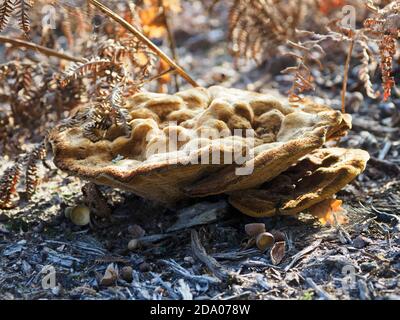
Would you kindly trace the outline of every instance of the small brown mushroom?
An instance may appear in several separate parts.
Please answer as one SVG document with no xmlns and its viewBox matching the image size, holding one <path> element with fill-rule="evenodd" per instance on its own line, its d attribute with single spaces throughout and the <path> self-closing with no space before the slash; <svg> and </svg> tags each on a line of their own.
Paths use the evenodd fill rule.
<svg viewBox="0 0 400 320">
<path fill-rule="evenodd" d="M 133 275 L 132 274 L 133 270 L 132 267 L 128 266 L 126 266 L 121 269 L 121 278 L 127 282 L 131 283 L 133 279 Z"/>
<path fill-rule="evenodd" d="M 88 225 L 90 222 L 90 211 L 88 207 L 81 205 L 79 205 L 72 208 L 67 208 L 65 212 L 66 217 L 68 217 L 75 225 L 82 226 Z"/>
<path fill-rule="evenodd" d="M 128 249 L 131 251 L 133 251 L 139 248 L 139 240 L 137 239 L 133 239 L 129 241 L 128 245 Z"/>
<path fill-rule="evenodd" d="M 245 230 L 246 234 L 250 236 L 250 237 L 254 237 L 262 233 L 266 232 L 265 225 L 266 224 L 260 223 L 251 223 L 245 225 Z"/>
<path fill-rule="evenodd" d="M 256 244 L 259 249 L 263 251 L 270 247 L 272 247 L 275 241 L 274 237 L 271 233 L 265 232 L 263 232 L 256 237 Z"/>
</svg>

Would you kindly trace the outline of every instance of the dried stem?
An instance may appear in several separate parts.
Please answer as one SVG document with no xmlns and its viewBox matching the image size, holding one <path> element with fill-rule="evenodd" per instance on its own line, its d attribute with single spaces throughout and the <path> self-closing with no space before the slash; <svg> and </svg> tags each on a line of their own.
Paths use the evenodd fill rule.
<svg viewBox="0 0 400 320">
<path fill-rule="evenodd" d="M 16 47 L 22 47 L 37 51 L 47 56 L 51 56 L 59 58 L 65 60 L 77 62 L 83 62 L 83 60 L 79 58 L 74 57 L 57 51 L 37 44 L 30 42 L 22 40 L 9 38 L 4 36 L 0 36 L 0 43 L 9 43 Z"/>
<path fill-rule="evenodd" d="M 125 28 L 137 37 L 137 38 L 144 43 L 164 61 L 172 68 L 176 70 L 176 72 L 190 84 L 195 87 L 199 86 L 185 71 L 183 68 L 178 65 L 144 35 L 136 28 L 120 16 L 103 4 L 96 0 L 87 0 L 101 11 Z"/>
<path fill-rule="evenodd" d="M 158 79 L 172 72 L 176 71 L 176 69 L 170 68 L 169 69 L 162 72 L 149 78 L 144 80 L 141 84 L 148 83 Z"/>
<path fill-rule="evenodd" d="M 343 83 L 342 92 L 342 113 L 345 113 L 346 91 L 347 93 L 348 76 L 351 58 L 354 47 L 355 41 L 354 36 L 353 39 L 351 41 L 347 57 L 345 66 Z"/>
<path fill-rule="evenodd" d="M 172 57 L 177 63 L 178 59 L 178 58 L 176 50 L 176 45 L 173 33 L 172 32 L 167 9 L 164 3 L 164 0 L 160 0 L 160 4 L 162 8 L 162 16 L 167 33 L 168 39 L 169 44 Z M 179 91 L 179 85 L 176 73 L 174 73 L 174 77 L 175 87 L 176 91 Z"/>
</svg>

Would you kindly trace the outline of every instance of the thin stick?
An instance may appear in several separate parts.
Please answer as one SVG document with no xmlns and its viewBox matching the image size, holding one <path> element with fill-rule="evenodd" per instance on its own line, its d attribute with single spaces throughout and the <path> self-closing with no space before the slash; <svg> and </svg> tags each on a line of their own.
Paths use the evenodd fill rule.
<svg viewBox="0 0 400 320">
<path fill-rule="evenodd" d="M 162 72 L 147 79 L 143 79 L 145 80 L 140 84 L 142 84 L 146 83 L 151 82 L 162 77 L 167 74 L 172 73 L 170 72 L 175 72 L 176 70 L 172 68 L 169 68 L 169 69 Z"/>
<path fill-rule="evenodd" d="M 172 57 L 176 63 L 177 61 L 178 63 L 178 58 L 176 50 L 176 45 L 173 33 L 172 32 L 169 20 L 168 10 L 165 5 L 163 0 L 159 0 L 160 4 L 162 8 L 162 15 L 165 27 L 167 31 L 168 40 Z M 180 90 L 178 81 L 176 73 L 174 73 L 173 77 L 174 77 L 175 86 L 176 92 Z"/>
<path fill-rule="evenodd" d="M 16 47 L 23 47 L 28 49 L 37 51 L 47 56 L 51 56 L 56 57 L 60 59 L 77 62 L 83 62 L 83 60 L 79 58 L 74 57 L 57 51 L 40 45 L 36 44 L 35 43 L 22 40 L 9 38 L 4 36 L 0 36 L 0 43 L 9 43 Z"/>
<path fill-rule="evenodd" d="M 202 263 L 206 265 L 209 270 L 219 279 L 224 282 L 225 282 L 229 279 L 231 275 L 227 272 L 223 266 L 216 261 L 213 257 L 209 256 L 200 241 L 199 236 L 196 230 L 191 230 L 191 244 L 192 250 L 194 254 Z"/>
<path fill-rule="evenodd" d="M 327 292 L 317 285 L 316 284 L 311 278 L 307 278 L 305 279 L 308 285 L 317 293 L 319 297 L 325 300 L 335 300 L 335 298 L 327 293 Z"/>
<path fill-rule="evenodd" d="M 129 31 L 137 37 L 141 41 L 144 43 L 164 61 L 172 68 L 176 70 L 176 72 L 190 84 L 195 87 L 199 86 L 185 71 L 183 68 L 178 65 L 144 35 L 136 28 L 120 16 L 103 4 L 96 0 L 87 0 L 92 4 L 98 8 L 101 11 L 118 23 Z"/>
<path fill-rule="evenodd" d="M 347 57 L 345 66 L 343 83 L 342 92 L 342 113 L 345 113 L 346 93 L 347 91 L 348 78 L 348 75 L 350 64 L 351 59 L 353 50 L 354 48 L 355 41 L 354 37 L 351 41 L 348 54 Z"/>
</svg>

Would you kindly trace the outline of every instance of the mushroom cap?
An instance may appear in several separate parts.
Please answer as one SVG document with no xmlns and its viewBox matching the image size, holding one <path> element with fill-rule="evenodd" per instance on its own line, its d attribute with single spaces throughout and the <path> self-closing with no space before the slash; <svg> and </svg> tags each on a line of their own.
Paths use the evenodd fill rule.
<svg viewBox="0 0 400 320">
<path fill-rule="evenodd" d="M 70 219 L 75 225 L 82 226 L 88 225 L 90 222 L 90 209 L 87 207 L 83 205 L 79 205 L 74 207 L 70 210 L 68 215 Z"/>
<path fill-rule="evenodd" d="M 295 165 L 281 175 L 257 189 L 252 189 L 231 193 L 229 198 L 229 202 L 240 211 L 248 215 L 255 217 L 267 217 L 277 215 L 294 215 L 305 210 L 326 199 L 330 198 L 350 182 L 365 169 L 366 164 L 369 159 L 369 155 L 366 151 L 355 149 L 330 148 L 316 150 L 302 159 Z"/>
<path fill-rule="evenodd" d="M 125 100 L 124 108 L 130 114 L 129 135 L 122 134 L 114 128 L 98 141 L 93 141 L 84 134 L 88 119 L 82 116 L 86 109 L 78 110 L 74 116 L 77 121 L 68 127 L 59 126 L 51 131 L 49 138 L 54 154 L 54 162 L 60 169 L 95 183 L 127 190 L 145 198 L 171 205 L 184 198 L 205 196 L 255 188 L 277 177 L 303 157 L 318 149 L 328 140 L 344 135 L 351 126 L 351 117 L 325 106 L 318 105 L 310 101 L 302 102 L 295 106 L 290 105 L 286 98 L 278 95 L 262 94 L 216 86 L 208 88 L 195 88 L 172 95 L 149 93 L 139 93 Z M 238 169 L 247 169 L 244 174 L 238 174 Z M 246 130 L 250 135 L 244 136 L 240 130 Z"/>
<path fill-rule="evenodd" d="M 248 236 L 253 237 L 254 237 L 262 233 L 266 232 L 266 228 L 264 223 L 250 223 L 245 225 L 245 231 Z"/>
<path fill-rule="evenodd" d="M 272 247 L 275 241 L 275 240 L 274 236 L 270 233 L 266 232 L 264 232 L 256 236 L 256 244 L 259 249 L 263 251 L 270 247 Z"/>
</svg>

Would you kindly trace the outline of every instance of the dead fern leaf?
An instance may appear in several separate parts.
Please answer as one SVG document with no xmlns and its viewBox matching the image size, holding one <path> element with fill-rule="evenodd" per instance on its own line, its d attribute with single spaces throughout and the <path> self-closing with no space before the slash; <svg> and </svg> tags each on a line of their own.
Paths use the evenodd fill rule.
<svg viewBox="0 0 400 320">
<path fill-rule="evenodd" d="M 21 157 L 14 163 L 14 165 L 9 168 L 4 172 L 2 177 L 0 180 L 0 209 L 11 209 L 13 206 L 12 201 L 17 192 L 17 186 L 20 180 L 22 167 L 21 164 Z"/>
<path fill-rule="evenodd" d="M 0 8 L 0 32 L 4 30 L 7 25 L 9 21 L 9 19 L 15 8 L 13 0 L 4 0 L 3 3 Z"/>
<path fill-rule="evenodd" d="M 31 25 L 28 13 L 32 7 L 32 0 L 4 0 L 0 8 L 0 32 L 4 30 L 7 25 L 12 14 L 14 11 L 20 28 L 25 34 L 30 33 Z"/>
<path fill-rule="evenodd" d="M 286 68 L 280 73 L 293 75 L 293 82 L 288 94 L 290 103 L 298 103 L 304 99 L 300 95 L 306 92 L 315 90 L 314 78 L 311 72 L 312 65 L 316 63 L 321 70 L 323 67 L 319 57 L 314 53 L 318 52 L 322 57 L 325 53 L 321 46 L 316 42 L 311 41 L 303 43 L 295 43 L 288 40 L 288 44 L 294 51 L 285 53 L 288 56 L 294 57 L 298 62 L 296 66 Z"/>
<path fill-rule="evenodd" d="M 25 175 L 25 183 L 26 193 L 29 201 L 35 193 L 39 183 L 38 170 L 38 163 L 45 158 L 46 154 L 46 146 L 44 141 L 43 143 L 39 144 L 27 155 L 27 159 Z"/>
<path fill-rule="evenodd" d="M 120 86 L 116 86 L 112 91 L 110 95 L 104 98 L 99 98 L 99 101 L 93 103 L 85 109 L 82 114 L 78 114 L 68 125 L 86 121 L 84 128 L 84 136 L 93 142 L 95 142 L 107 137 L 107 132 L 111 127 L 118 128 L 118 135 L 128 135 L 130 131 L 130 127 L 128 124 L 130 117 L 128 113 L 122 108 L 123 104 Z"/>
<path fill-rule="evenodd" d="M 293 1 L 257 0 L 235 0 L 230 8 L 229 17 L 229 39 L 232 44 L 231 49 L 233 56 L 247 59 L 252 59 L 260 63 L 267 57 L 273 55 L 279 45 L 285 44 L 287 40 L 294 40 L 296 27 L 298 29 L 305 17 L 305 8 L 316 5 L 314 0 L 298 2 Z"/>
<path fill-rule="evenodd" d="M 383 91 L 384 89 L 383 100 L 387 100 L 391 95 L 391 91 L 395 84 L 395 81 L 392 73 L 393 67 L 393 60 L 397 50 L 397 41 L 400 36 L 400 1 L 397 0 L 392 2 L 382 9 L 378 9 L 371 4 L 368 6 L 375 14 L 375 16 L 364 21 L 364 27 L 363 31 L 366 37 L 372 40 L 376 39 L 379 47 L 380 67 L 382 75 Z"/>
<path fill-rule="evenodd" d="M 105 59 L 96 58 L 82 62 L 72 63 L 70 67 L 64 72 L 64 76 L 60 83 L 64 87 L 71 81 L 75 79 L 84 77 L 90 74 L 93 77 L 95 77 L 102 71 L 108 70 L 112 64 L 109 60 Z"/>
<path fill-rule="evenodd" d="M 30 32 L 31 26 L 28 14 L 29 10 L 31 10 L 32 6 L 32 5 L 30 0 L 15 0 L 14 4 L 15 6 L 16 12 L 16 16 L 17 16 L 20 28 L 23 31 L 27 34 Z"/>
<path fill-rule="evenodd" d="M 363 82 L 364 86 L 366 92 L 369 97 L 375 99 L 379 96 L 379 92 L 374 91 L 369 72 L 370 61 L 371 59 L 371 54 L 367 44 L 366 41 L 360 41 L 359 44 L 361 45 L 362 49 L 362 55 L 360 68 L 359 73 L 359 77 L 362 82 Z"/>
<path fill-rule="evenodd" d="M 380 40 L 379 48 L 381 61 L 380 65 L 381 69 L 384 93 L 383 96 L 383 100 L 386 101 L 391 95 L 391 89 L 395 86 L 395 82 L 394 78 L 392 74 L 393 64 L 393 59 L 396 52 L 396 39 L 391 35 L 385 35 L 381 41 Z"/>
</svg>

